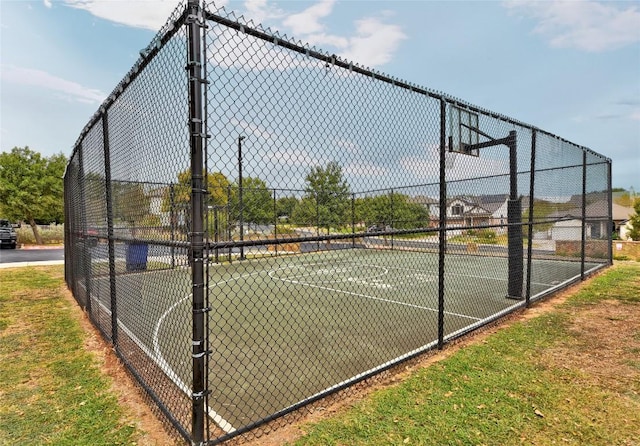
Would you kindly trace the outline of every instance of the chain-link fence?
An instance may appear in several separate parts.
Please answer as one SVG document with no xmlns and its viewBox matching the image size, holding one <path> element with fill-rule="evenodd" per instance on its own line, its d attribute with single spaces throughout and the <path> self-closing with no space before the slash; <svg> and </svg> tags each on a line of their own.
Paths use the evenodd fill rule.
<svg viewBox="0 0 640 446">
<path fill-rule="evenodd" d="M 178 434 L 188 442 L 214 444 L 245 434 L 258 435 L 260 425 L 289 419 L 283 416 L 452 340 L 570 284 L 611 263 L 611 161 L 594 152 L 536 128 L 445 95 L 372 71 L 244 22 L 214 5 L 192 2 L 180 6 L 79 136 L 65 175 L 66 245 L 66 280 L 75 297 Z"/>
</svg>

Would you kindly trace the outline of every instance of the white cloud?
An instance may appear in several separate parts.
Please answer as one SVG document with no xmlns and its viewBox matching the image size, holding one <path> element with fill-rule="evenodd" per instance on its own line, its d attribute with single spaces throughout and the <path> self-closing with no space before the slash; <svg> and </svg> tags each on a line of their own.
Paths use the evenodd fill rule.
<svg viewBox="0 0 640 446">
<path fill-rule="evenodd" d="M 285 15 L 282 10 L 268 3 L 268 0 L 248 0 L 244 2 L 245 13 L 243 14 L 247 20 L 253 20 L 254 25 L 261 24 L 266 24 L 272 20 L 281 18 Z M 215 5 L 218 5 L 217 0 Z"/>
<path fill-rule="evenodd" d="M 271 70 L 282 71 L 293 68 L 310 67 L 318 67 L 325 66 L 322 62 L 304 57 L 269 42 L 247 36 L 235 32 L 215 27 L 210 31 L 215 35 L 207 49 L 208 59 L 218 66 L 246 70 Z"/>
<path fill-rule="evenodd" d="M 106 94 L 96 89 L 88 88 L 77 83 L 60 78 L 40 70 L 11 66 L 2 66 L 0 71 L 3 81 L 13 84 L 33 86 L 50 90 L 63 94 L 65 98 L 84 103 L 95 104 L 100 104 L 106 98 Z"/>
<path fill-rule="evenodd" d="M 640 110 L 634 110 L 636 111 L 632 112 L 630 116 L 629 116 L 631 120 L 640 121 Z"/>
<path fill-rule="evenodd" d="M 168 18 L 180 2 L 177 0 L 146 0 L 124 1 L 86 0 L 65 0 L 65 4 L 74 8 L 85 10 L 97 17 L 128 26 L 139 28 L 149 29 L 153 31 L 157 31 L 164 25 Z M 216 5 L 221 7 L 224 2 L 216 1 Z"/>
<path fill-rule="evenodd" d="M 51 0 L 43 0 L 44 6 L 48 8 L 52 8 L 52 4 Z"/>
<path fill-rule="evenodd" d="M 362 151 L 361 147 L 357 144 L 351 141 L 347 140 L 340 139 L 335 141 L 334 144 L 338 147 L 344 150 L 348 153 L 358 153 Z"/>
<path fill-rule="evenodd" d="M 386 168 L 379 166 L 369 162 L 363 162 L 361 163 L 352 163 L 348 165 L 344 168 L 344 173 L 349 175 L 365 177 L 378 177 L 385 176 L 388 172 Z"/>
<path fill-rule="evenodd" d="M 347 59 L 373 66 L 383 65 L 391 60 L 401 41 L 407 38 L 399 26 L 391 24 L 386 24 L 375 18 L 364 18 L 356 22 L 357 35 L 349 39 L 349 47 L 339 54 Z"/>
<path fill-rule="evenodd" d="M 492 159 L 456 154 L 451 154 L 447 151 L 446 167 L 446 177 L 448 181 L 476 178 L 480 178 L 495 175 L 508 174 L 509 170 L 508 161 Z M 408 156 L 400 159 L 400 165 L 410 173 L 417 179 L 431 181 L 439 177 L 439 159 L 427 159 L 413 156 Z"/>
<path fill-rule="evenodd" d="M 272 151 L 266 154 L 265 159 L 275 161 L 280 164 L 284 164 L 290 166 L 312 167 L 321 164 L 321 160 L 305 149 L 286 148 Z"/>
<path fill-rule="evenodd" d="M 321 0 L 321 1 L 299 13 L 290 15 L 283 21 L 283 24 L 292 31 L 294 35 L 305 35 L 323 32 L 324 26 L 318 21 L 330 15 L 336 0 Z"/>
<path fill-rule="evenodd" d="M 321 19 L 326 18 L 332 13 L 335 1 L 331 0 L 323 0 L 299 13 L 288 16 L 282 22 L 284 26 L 292 32 L 294 36 L 302 39 L 312 45 L 321 47 L 326 45 L 337 49 L 336 53 L 344 59 L 369 66 L 377 66 L 385 64 L 391 60 L 400 43 L 406 36 L 399 26 L 386 23 L 377 18 L 371 17 L 365 17 L 355 22 L 355 35 L 349 36 L 338 35 L 327 33 Z M 382 13 L 385 18 L 391 15 L 387 10 Z"/>
<path fill-rule="evenodd" d="M 547 38 L 553 47 L 564 48 L 574 48 L 591 52 L 598 52 L 616 49 L 629 44 L 640 42 L 640 11 L 636 3 L 632 3 L 624 8 L 620 8 L 613 4 L 609 4 L 593 1 L 566 1 L 561 0 L 543 1 L 525 0 L 515 1 L 511 0 L 503 3 L 509 10 L 537 20 L 537 24 L 533 31 Z"/>
<path fill-rule="evenodd" d="M 233 117 L 230 121 L 231 124 L 239 127 L 243 129 L 246 133 L 255 137 L 264 139 L 269 140 L 277 137 L 277 135 L 269 131 L 262 126 L 252 123 L 234 118 Z"/>
<path fill-rule="evenodd" d="M 312 34 L 305 36 L 305 41 L 311 45 L 321 47 L 326 45 L 338 48 L 347 48 L 349 44 L 349 38 L 323 33 L 318 34 Z"/>
<path fill-rule="evenodd" d="M 246 0 L 244 4 L 244 15 L 256 24 L 260 23 L 267 25 L 271 22 L 278 21 L 297 38 L 319 47 L 326 46 L 337 49 L 336 53 L 348 60 L 372 67 L 382 65 L 390 61 L 402 40 L 407 38 L 399 26 L 386 23 L 377 18 L 366 17 L 355 22 L 355 35 L 351 36 L 337 35 L 326 32 L 321 20 L 331 15 L 336 0 L 322 0 L 301 12 L 288 15 L 281 9 L 271 4 L 266 0 Z M 178 4 L 178 0 L 146 0 L 124 1 L 86 0 L 64 0 L 65 4 L 74 8 L 85 10 L 97 17 L 128 26 L 158 31 Z M 258 69 L 286 69 L 290 66 L 300 66 L 300 60 L 281 56 L 273 58 L 276 62 L 269 62 L 272 58 L 261 47 Z M 233 65 L 238 66 L 246 64 L 249 57 L 246 51 L 237 50 L 239 58 Z M 217 0 L 216 7 L 220 7 L 229 2 Z M 386 18 L 389 13 L 382 13 Z M 216 42 L 215 47 L 221 46 Z"/>
</svg>

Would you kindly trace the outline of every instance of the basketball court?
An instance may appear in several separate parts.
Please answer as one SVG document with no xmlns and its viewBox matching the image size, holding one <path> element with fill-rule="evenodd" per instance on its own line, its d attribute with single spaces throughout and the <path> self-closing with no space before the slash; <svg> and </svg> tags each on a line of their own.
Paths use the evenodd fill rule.
<svg viewBox="0 0 640 446">
<path fill-rule="evenodd" d="M 209 361 L 209 414 L 220 428 L 228 432 L 308 399 L 327 390 L 357 379 L 435 345 L 438 337 L 438 255 L 433 253 L 364 249 L 350 249 L 213 264 L 209 268 L 209 312 L 208 325 L 211 355 Z M 150 356 L 170 379 L 188 395 L 192 369 L 189 350 L 176 350 L 175 346 L 188 346 L 191 338 L 191 278 L 188 268 L 125 274 L 116 276 L 116 287 L 125 287 L 128 292 L 118 293 L 119 328 Z M 445 273 L 445 337 L 455 336 L 523 303 L 507 298 L 507 258 L 460 255 L 447 255 Z M 580 274 L 580 262 L 535 260 L 532 266 L 532 295 L 545 292 Z M 106 278 L 92 283 L 92 306 L 98 305 L 109 312 L 109 282 Z"/>
</svg>

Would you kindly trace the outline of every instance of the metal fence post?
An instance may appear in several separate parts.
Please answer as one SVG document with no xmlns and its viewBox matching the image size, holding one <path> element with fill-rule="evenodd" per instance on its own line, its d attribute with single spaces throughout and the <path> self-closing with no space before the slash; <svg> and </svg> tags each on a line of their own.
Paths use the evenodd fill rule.
<svg viewBox="0 0 640 446">
<path fill-rule="evenodd" d="M 117 306 L 116 283 L 115 253 L 113 223 L 113 201 L 111 183 L 112 182 L 111 173 L 108 118 L 108 112 L 103 109 L 102 118 L 103 144 L 103 148 L 105 171 L 105 187 L 107 219 L 108 250 L 109 264 L 110 299 L 111 313 L 111 331 L 112 343 L 117 350 L 118 338 L 118 317 Z"/>
<path fill-rule="evenodd" d="M 394 226 L 394 194 L 393 187 L 390 191 L 390 210 L 391 214 L 390 223 L 390 228 L 393 232 Z M 394 248 L 394 235 L 392 231 L 391 236 L 391 249 L 393 252 Z M 387 230 L 387 228 L 384 229 Z"/>
<path fill-rule="evenodd" d="M 614 230 L 612 215 L 612 164 L 611 160 L 608 160 L 607 165 L 607 179 L 608 203 L 607 216 L 608 220 L 607 225 L 608 232 L 607 236 L 608 246 L 608 264 L 611 265 L 613 264 L 613 247 L 612 238 Z"/>
<path fill-rule="evenodd" d="M 203 211 L 205 190 L 204 185 L 203 127 L 201 29 L 202 12 L 198 0 L 189 0 L 187 8 L 189 15 L 187 20 L 188 36 L 188 61 L 187 66 L 189 82 L 189 120 L 191 159 L 191 212 L 192 230 L 191 234 L 192 288 L 192 312 L 193 317 L 192 328 L 192 440 L 194 444 L 204 444 L 205 432 L 206 373 L 205 366 L 206 346 L 204 328 L 206 310 L 204 304 L 204 224 Z"/>
<path fill-rule="evenodd" d="M 277 229 L 278 220 L 277 203 L 277 192 L 275 188 L 273 191 L 273 199 L 274 221 L 274 229 L 273 234 L 275 239 L 277 240 L 278 236 Z M 278 245 L 277 242 L 274 246 L 274 250 L 276 258 L 278 255 Z"/>
<path fill-rule="evenodd" d="M 239 211 L 239 238 L 241 242 L 244 240 L 244 214 L 243 191 L 243 180 L 242 165 L 243 161 L 242 156 L 242 141 L 246 138 L 243 136 L 238 136 L 237 144 L 238 156 L 238 189 Z M 240 245 L 240 251 L 239 260 L 245 260 L 244 246 Z"/>
<path fill-rule="evenodd" d="M 582 171 L 582 201 L 581 218 L 582 222 L 581 241 L 581 265 L 580 274 L 581 280 L 584 280 L 585 274 L 585 259 L 586 237 L 586 190 L 587 162 L 587 152 L 583 148 Z"/>
<path fill-rule="evenodd" d="M 445 167 L 446 137 L 446 104 L 444 100 L 440 98 L 440 147 L 439 170 L 439 233 L 438 266 L 438 348 L 442 349 L 444 345 L 444 311 L 445 261 L 446 239 L 446 171 Z"/>
<path fill-rule="evenodd" d="M 510 193 L 508 203 L 507 215 L 508 223 L 508 267 L 509 271 L 508 290 L 507 298 L 522 299 L 523 271 L 523 247 L 521 199 L 518 195 L 517 160 L 517 139 L 515 131 L 510 131 L 507 140 L 509 149 L 510 169 Z"/>
<path fill-rule="evenodd" d="M 320 230 L 320 209 L 318 193 L 319 192 L 315 192 L 316 204 L 316 233 L 317 241 L 316 243 L 317 247 L 317 251 L 320 251 L 320 242 L 319 238 Z"/>
<path fill-rule="evenodd" d="M 226 213 L 227 241 L 230 242 L 232 241 L 232 237 L 231 216 L 232 216 L 231 209 L 231 184 L 227 188 L 227 196 Z M 229 244 L 228 253 L 228 262 L 231 263 L 232 261 L 232 248 Z"/>
<path fill-rule="evenodd" d="M 356 244 L 355 239 L 355 218 L 356 220 L 355 211 L 355 193 L 352 193 L 351 206 L 351 229 L 353 237 L 352 238 L 352 248 L 355 248 Z"/>
<path fill-rule="evenodd" d="M 87 238 L 87 224 L 85 192 L 85 188 L 86 184 L 84 176 L 84 159 L 83 146 L 81 143 L 78 148 L 79 176 L 79 181 L 80 185 L 79 189 L 80 201 L 82 210 L 80 214 L 81 222 L 80 224 L 82 245 L 81 268 L 83 275 L 85 287 L 85 309 L 89 315 L 90 319 L 93 319 L 91 308 L 91 264 L 90 251 Z"/>
<path fill-rule="evenodd" d="M 530 303 L 531 287 L 532 257 L 534 213 L 535 174 L 536 148 L 536 138 L 537 132 L 533 128 L 532 133 L 531 147 L 530 174 L 529 203 L 528 234 L 527 259 L 526 294 L 525 292 L 526 306 L 528 307 Z"/>
<path fill-rule="evenodd" d="M 173 270 L 176 266 L 175 261 L 175 245 L 174 245 L 176 238 L 175 233 L 175 229 L 177 224 L 177 220 L 175 212 L 175 184 L 170 184 L 170 231 L 171 241 L 172 243 L 170 251 L 171 253 L 171 267 Z"/>
</svg>

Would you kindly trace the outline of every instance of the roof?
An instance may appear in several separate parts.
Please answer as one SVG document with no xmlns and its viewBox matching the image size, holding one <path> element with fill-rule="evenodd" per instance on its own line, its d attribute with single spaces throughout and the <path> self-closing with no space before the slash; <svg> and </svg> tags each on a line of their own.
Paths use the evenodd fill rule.
<svg viewBox="0 0 640 446">
<path fill-rule="evenodd" d="M 603 200 L 585 206 L 585 216 L 588 218 L 607 218 L 608 210 L 608 202 Z M 633 208 L 619 205 L 620 204 L 612 203 L 612 221 L 624 221 L 629 219 L 635 212 Z M 582 206 L 562 211 L 557 211 L 550 214 L 546 217 L 554 219 L 569 217 L 578 219 L 582 218 Z"/>
</svg>

